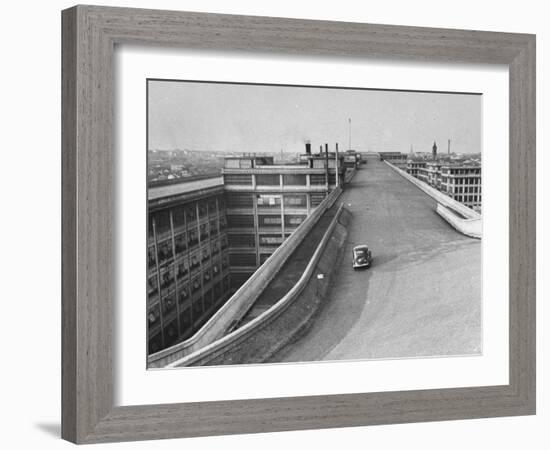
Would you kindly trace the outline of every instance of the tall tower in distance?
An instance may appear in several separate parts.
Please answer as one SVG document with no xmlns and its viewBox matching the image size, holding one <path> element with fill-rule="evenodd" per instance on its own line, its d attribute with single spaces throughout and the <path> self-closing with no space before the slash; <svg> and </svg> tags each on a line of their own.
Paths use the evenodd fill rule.
<svg viewBox="0 0 550 450">
<path fill-rule="evenodd" d="M 437 157 L 437 146 L 435 141 L 434 139 L 434 143 L 432 149 L 432 159 L 435 161 Z"/>
</svg>

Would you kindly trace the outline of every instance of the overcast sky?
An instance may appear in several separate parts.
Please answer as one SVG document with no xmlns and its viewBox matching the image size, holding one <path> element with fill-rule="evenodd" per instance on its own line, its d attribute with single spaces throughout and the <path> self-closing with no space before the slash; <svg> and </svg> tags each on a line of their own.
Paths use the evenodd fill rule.
<svg viewBox="0 0 550 450">
<path fill-rule="evenodd" d="M 303 152 L 305 140 L 310 140 L 314 151 L 327 141 L 332 151 L 335 141 L 341 150 L 349 149 L 349 117 L 352 121 L 351 145 L 355 150 L 390 151 L 408 152 L 412 144 L 414 151 L 430 151 L 435 139 L 440 152 L 447 152 L 447 140 L 451 138 L 451 151 L 462 153 L 476 153 L 481 151 L 481 95 L 453 94 L 297 87 L 163 81 L 149 81 L 149 149 L 179 149 L 256 152 Z"/>
</svg>

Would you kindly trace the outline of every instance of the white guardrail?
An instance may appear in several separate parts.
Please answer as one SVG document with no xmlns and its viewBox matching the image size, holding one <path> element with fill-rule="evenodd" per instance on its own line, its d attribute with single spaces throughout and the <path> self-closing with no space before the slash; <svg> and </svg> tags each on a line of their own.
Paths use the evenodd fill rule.
<svg viewBox="0 0 550 450">
<path fill-rule="evenodd" d="M 291 235 L 275 251 L 210 319 L 190 338 L 182 342 L 148 356 L 148 368 L 155 368 L 164 367 L 204 348 L 223 337 L 231 325 L 242 318 L 294 251 L 315 225 L 326 210 L 330 209 L 342 192 L 342 188 L 337 188 L 330 193 Z"/>
<path fill-rule="evenodd" d="M 303 273 L 297 283 L 276 303 L 257 317 L 239 328 L 212 343 L 189 355 L 166 366 L 168 368 L 172 368 L 190 365 L 202 362 L 207 362 L 215 357 L 220 355 L 240 344 L 249 337 L 253 335 L 265 325 L 273 320 L 277 317 L 289 306 L 296 300 L 307 284 L 313 273 L 326 246 L 330 239 L 343 210 L 343 204 L 341 204 Z"/>
<path fill-rule="evenodd" d="M 479 213 L 460 203 L 422 181 L 416 178 L 390 163 L 384 160 L 387 165 L 403 177 L 409 181 L 438 202 L 436 212 L 454 228 L 459 232 L 470 237 L 481 239 L 482 235 L 482 217 Z"/>
</svg>

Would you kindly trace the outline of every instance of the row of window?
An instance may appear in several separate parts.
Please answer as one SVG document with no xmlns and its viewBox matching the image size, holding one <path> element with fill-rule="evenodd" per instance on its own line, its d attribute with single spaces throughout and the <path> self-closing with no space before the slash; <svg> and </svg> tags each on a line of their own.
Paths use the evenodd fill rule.
<svg viewBox="0 0 550 450">
<path fill-rule="evenodd" d="M 202 252 L 203 259 L 208 258 L 211 254 L 215 255 L 229 246 L 226 234 L 217 239 L 217 233 L 209 235 L 214 239 L 208 241 L 208 234 L 203 235 L 201 239 L 202 244 L 199 248 L 199 240 L 190 233 L 186 241 L 181 235 L 175 237 L 173 243 L 171 238 L 165 240 L 157 245 L 157 253 L 155 253 L 155 246 L 151 244 L 148 248 L 148 268 L 152 269 L 156 267 L 158 260 L 158 265 L 162 266 L 173 261 L 192 251 L 198 252 Z"/>
<path fill-rule="evenodd" d="M 256 195 L 249 193 L 233 193 L 227 196 L 227 205 L 229 208 L 244 209 L 252 209 L 254 205 L 254 197 L 256 200 L 256 205 L 259 210 L 264 209 L 280 209 L 282 204 L 284 204 L 285 208 L 307 208 L 307 194 L 264 194 Z"/>
<path fill-rule="evenodd" d="M 201 259 L 201 253 L 196 252 L 188 257 L 183 258 L 165 266 L 157 274 L 156 270 L 150 271 L 148 279 L 148 297 L 153 300 L 158 294 L 160 288 L 162 292 L 168 291 L 174 288 L 176 277 L 179 283 L 189 276 L 195 275 L 197 271 L 201 270 L 201 262 L 202 264 L 202 273 L 208 275 L 211 269 L 213 276 L 217 276 L 221 271 L 228 269 L 228 256 L 224 255 L 220 258 L 213 259 L 211 264 L 209 265 L 210 254 L 203 251 Z M 218 251 L 211 254 L 213 258 L 220 252 Z"/>
<path fill-rule="evenodd" d="M 195 302 L 201 298 L 203 293 L 210 289 L 214 286 L 217 298 L 223 293 L 220 289 L 222 280 L 219 275 L 212 277 L 211 271 L 205 271 L 202 276 L 198 276 L 191 280 L 178 285 L 178 289 L 163 294 L 162 299 L 148 306 L 148 320 L 149 328 L 152 329 L 160 325 L 160 316 L 161 310 L 164 323 L 168 320 L 168 316 L 174 312 L 178 305 L 181 311 L 190 304 Z"/>
<path fill-rule="evenodd" d="M 175 294 L 163 300 L 162 308 L 163 328 L 159 329 L 161 311 L 159 303 L 148 309 L 147 318 L 150 338 L 148 344 L 149 354 L 154 353 L 172 345 L 188 337 L 208 320 L 212 315 L 229 297 L 230 285 L 230 277 L 227 276 L 206 290 L 202 296 L 194 297 L 190 303 L 182 295 L 176 306 Z"/>
<path fill-rule="evenodd" d="M 181 229 L 189 228 L 193 226 L 197 219 L 204 219 L 210 216 L 216 216 L 220 215 L 223 217 L 225 209 L 225 201 L 221 195 L 210 199 L 179 206 L 154 212 L 149 215 L 149 236 L 151 239 L 156 232 L 157 239 L 161 238 L 166 234 L 170 234 L 172 229 L 176 232 Z"/>
<path fill-rule="evenodd" d="M 467 195 L 469 196 L 463 195 L 456 195 L 452 197 L 455 199 L 453 200 L 455 200 L 462 203 L 481 203 L 481 196 L 475 195 Z"/>
<path fill-rule="evenodd" d="M 228 228 L 254 228 L 254 216 L 250 214 L 245 214 L 241 215 L 228 215 Z M 276 215 L 272 215 L 258 214 L 257 218 L 258 220 L 258 227 L 267 229 L 272 228 L 281 228 L 283 222 L 283 218 L 280 214 Z M 286 228 L 296 228 L 306 219 L 307 215 L 305 214 L 284 214 L 284 224 Z"/>
<path fill-rule="evenodd" d="M 418 169 L 419 174 L 421 174 L 424 176 L 433 176 L 438 174 L 439 173 L 437 168 L 433 168 L 429 167 L 430 168 L 422 168 Z"/>
<path fill-rule="evenodd" d="M 255 179 L 256 186 L 307 186 L 307 175 L 305 174 L 281 174 L 259 174 L 253 175 L 249 174 L 224 174 L 224 184 L 229 185 L 247 185 L 252 186 L 254 175 Z"/>
<path fill-rule="evenodd" d="M 442 173 L 448 173 L 454 175 L 471 175 L 475 174 L 476 175 L 481 174 L 481 168 L 472 168 L 462 169 L 444 168 L 443 170 L 442 168 Z"/>
<path fill-rule="evenodd" d="M 481 184 L 481 178 L 479 177 L 463 178 L 454 178 L 442 177 L 441 180 L 443 183 L 469 185 L 474 185 Z"/>
<path fill-rule="evenodd" d="M 256 174 L 255 177 L 256 186 L 261 187 L 272 187 L 281 188 L 285 186 L 307 186 L 307 178 L 309 175 L 309 183 L 311 186 L 326 185 L 327 179 L 325 174 L 312 174 L 308 175 L 304 174 L 283 174 L 282 176 L 278 174 Z M 224 174 L 224 185 L 253 186 L 253 175 L 249 174 Z M 336 182 L 336 177 L 335 173 L 329 173 L 329 184 L 334 185 Z M 322 163 L 324 168 L 324 160 Z"/>
<path fill-rule="evenodd" d="M 481 186 L 473 186 L 467 187 L 457 186 L 453 188 L 452 186 L 448 186 L 448 192 L 452 192 L 461 194 L 464 193 L 473 193 L 478 194 L 476 193 L 481 193 Z"/>
</svg>

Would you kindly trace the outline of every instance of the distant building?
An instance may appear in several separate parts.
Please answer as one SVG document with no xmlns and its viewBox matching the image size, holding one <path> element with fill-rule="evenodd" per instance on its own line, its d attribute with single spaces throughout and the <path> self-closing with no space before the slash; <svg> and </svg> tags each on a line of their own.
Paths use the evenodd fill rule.
<svg viewBox="0 0 550 450">
<path fill-rule="evenodd" d="M 433 187 L 439 189 L 441 182 L 440 175 L 440 171 L 441 163 L 437 161 L 428 161 L 424 166 L 418 169 L 418 178 Z"/>
<path fill-rule="evenodd" d="M 378 152 L 380 156 L 380 160 L 384 160 L 389 162 L 394 165 L 400 168 L 405 168 L 409 155 L 405 153 L 397 152 Z"/>
<path fill-rule="evenodd" d="M 479 159 L 459 159 L 455 156 L 440 157 L 435 161 L 417 158 L 410 158 L 407 162 L 406 171 L 413 176 L 444 193 L 455 200 L 471 208 L 476 211 L 480 212 L 482 204 L 481 181 L 481 165 Z"/>
<path fill-rule="evenodd" d="M 409 174 L 417 178 L 418 178 L 418 174 L 420 169 L 422 169 L 426 167 L 426 161 L 422 160 L 408 159 L 407 161 L 406 170 Z"/>
<path fill-rule="evenodd" d="M 455 200 L 467 206 L 476 211 L 481 212 L 482 203 L 481 166 L 477 165 L 455 164 L 442 165 L 440 170 L 441 176 L 441 183 L 440 190 Z"/>
</svg>

